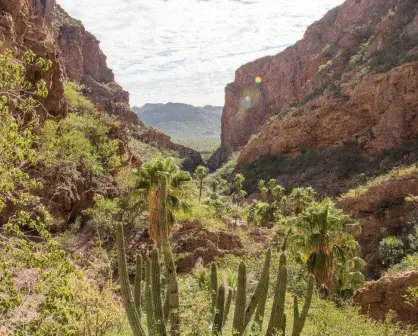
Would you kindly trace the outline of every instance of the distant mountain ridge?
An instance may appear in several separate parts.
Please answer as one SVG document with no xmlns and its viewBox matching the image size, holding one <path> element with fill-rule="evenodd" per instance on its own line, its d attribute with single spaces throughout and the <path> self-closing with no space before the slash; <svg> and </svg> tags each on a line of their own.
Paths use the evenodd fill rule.
<svg viewBox="0 0 418 336">
<path fill-rule="evenodd" d="M 220 138 L 221 126 L 222 106 L 217 106 L 207 105 L 203 107 L 196 107 L 191 105 L 180 103 L 170 103 L 164 104 L 150 104 L 148 103 L 141 107 L 134 107 L 132 108 L 137 114 L 139 118 L 147 124 L 166 133 L 174 138 L 180 138 L 211 137 Z"/>
</svg>

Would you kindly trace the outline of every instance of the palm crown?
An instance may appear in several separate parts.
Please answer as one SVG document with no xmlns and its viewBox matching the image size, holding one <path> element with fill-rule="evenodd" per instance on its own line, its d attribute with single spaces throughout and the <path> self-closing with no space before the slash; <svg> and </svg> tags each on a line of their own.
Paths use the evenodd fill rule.
<svg viewBox="0 0 418 336">
<path fill-rule="evenodd" d="M 173 159 L 158 157 L 157 158 L 142 165 L 136 175 L 135 191 L 140 192 L 140 196 L 147 199 L 149 208 L 148 231 L 155 244 L 159 247 L 161 240 L 161 235 L 158 223 L 158 183 L 160 175 L 165 175 L 167 178 L 168 191 L 167 189 L 167 216 L 169 228 L 172 227 L 175 221 L 175 212 L 180 210 L 186 212 L 190 210 L 188 203 L 183 200 L 186 192 L 185 184 L 191 180 L 190 174 L 184 171 L 180 170 L 178 166 L 174 164 Z"/>
</svg>

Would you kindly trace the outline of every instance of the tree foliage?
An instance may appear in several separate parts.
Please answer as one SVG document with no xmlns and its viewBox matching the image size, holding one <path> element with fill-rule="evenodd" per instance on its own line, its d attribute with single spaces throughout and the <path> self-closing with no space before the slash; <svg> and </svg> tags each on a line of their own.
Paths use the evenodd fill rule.
<svg viewBox="0 0 418 336">
<path fill-rule="evenodd" d="M 136 184 L 134 190 L 134 197 L 145 199 L 148 204 L 149 210 L 148 231 L 155 244 L 158 246 L 161 242 L 161 233 L 158 228 L 158 214 L 159 210 L 158 199 L 158 183 L 160 175 L 166 175 L 168 182 L 168 196 L 167 200 L 168 218 L 168 224 L 170 229 L 175 221 L 175 215 L 176 211 L 191 211 L 188 203 L 184 200 L 188 189 L 186 187 L 187 182 L 191 181 L 191 177 L 189 173 L 181 170 L 173 162 L 170 158 L 157 157 L 157 158 L 142 165 L 139 170 L 135 173 L 136 177 Z"/>
</svg>

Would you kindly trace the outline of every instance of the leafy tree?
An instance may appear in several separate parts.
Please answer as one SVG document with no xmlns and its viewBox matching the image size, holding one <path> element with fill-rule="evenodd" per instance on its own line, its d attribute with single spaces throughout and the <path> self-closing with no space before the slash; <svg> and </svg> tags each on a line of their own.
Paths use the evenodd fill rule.
<svg viewBox="0 0 418 336">
<path fill-rule="evenodd" d="M 266 187 L 265 182 L 264 180 L 260 180 L 258 184 L 258 187 L 260 192 L 261 198 L 263 201 L 267 200 L 268 194 L 269 189 Z"/>
<path fill-rule="evenodd" d="M 379 250 L 381 258 L 383 264 L 387 266 L 391 266 L 400 262 L 405 254 L 405 249 L 402 240 L 397 237 L 393 236 L 389 236 L 382 239 L 379 244 Z"/>
<path fill-rule="evenodd" d="M 296 225 L 290 239 L 292 243 L 294 251 L 299 255 L 299 259 L 305 264 L 309 272 L 315 276 L 318 287 L 325 286 L 329 291 L 333 291 L 333 285 L 340 287 L 344 285 L 345 279 L 339 283 L 336 283 L 338 279 L 345 278 L 350 270 L 350 261 L 355 257 L 358 250 L 358 244 L 351 235 L 344 231 L 345 225 L 354 223 L 354 221 L 335 207 L 334 205 L 328 198 L 321 203 L 314 203 L 298 216 L 291 220 Z M 356 267 L 351 267 L 354 273 L 358 271 L 359 262 L 357 261 Z"/>
<path fill-rule="evenodd" d="M 152 161 L 143 164 L 136 174 L 136 184 L 134 190 L 134 197 L 141 197 L 147 200 L 149 209 L 148 231 L 156 246 L 160 246 L 161 242 L 161 233 L 158 224 L 158 214 L 159 210 L 158 199 L 158 183 L 160 175 L 166 175 L 168 179 L 168 193 L 167 197 L 168 219 L 168 224 L 171 229 L 175 221 L 175 212 L 180 210 L 186 212 L 190 210 L 190 206 L 184 200 L 187 190 L 186 185 L 191 179 L 190 173 L 180 170 L 178 166 L 173 163 L 172 159 L 166 158 L 158 157 Z"/>
<path fill-rule="evenodd" d="M 232 198 L 234 205 L 231 209 L 231 213 L 234 218 L 235 226 L 237 225 L 237 221 L 244 201 L 245 200 L 246 192 L 242 189 L 243 187 L 243 183 L 245 179 L 244 175 L 240 173 L 239 173 L 234 176 L 232 183 Z"/>
<path fill-rule="evenodd" d="M 201 165 L 197 167 L 194 174 L 196 179 L 198 180 L 199 186 L 199 197 L 198 201 L 200 205 L 201 202 L 201 200 L 203 185 L 203 181 L 207 175 L 209 171 L 210 170 L 206 167 Z"/>
</svg>

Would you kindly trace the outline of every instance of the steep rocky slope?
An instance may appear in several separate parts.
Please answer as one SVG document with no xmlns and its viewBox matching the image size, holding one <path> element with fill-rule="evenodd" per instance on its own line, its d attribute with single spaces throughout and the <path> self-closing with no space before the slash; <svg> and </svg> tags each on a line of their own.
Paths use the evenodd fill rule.
<svg viewBox="0 0 418 336">
<path fill-rule="evenodd" d="M 130 107 L 129 102 L 129 93 L 123 90 L 121 86 L 115 82 L 113 71 L 106 65 L 106 57 L 100 48 L 99 42 L 93 35 L 86 31 L 82 23 L 69 15 L 61 7 L 57 5 L 54 12 L 54 25 L 56 37 L 60 52 L 60 59 L 65 75 L 70 79 L 85 86 L 84 94 L 88 97 L 98 106 L 110 114 L 118 116 L 130 130 L 135 138 L 162 148 L 170 149 L 175 151 L 185 158 L 185 169 L 192 169 L 203 162 L 201 156 L 198 152 L 173 142 L 169 136 L 144 124 Z"/>
<path fill-rule="evenodd" d="M 66 116 L 66 106 L 64 100 L 64 80 L 68 79 L 85 85 L 84 94 L 89 98 L 101 109 L 112 115 L 117 115 L 132 136 L 140 140 L 162 148 L 166 148 L 176 151 L 186 159 L 187 167 L 191 169 L 202 162 L 200 154 L 193 150 L 172 142 L 169 136 L 144 125 L 130 108 L 129 103 L 129 94 L 125 91 L 115 82 L 113 71 L 106 66 L 106 57 L 100 49 L 98 40 L 85 30 L 81 22 L 72 18 L 52 0 L 43 1 L 39 0 L 0 0 L 0 38 L 3 42 L 3 48 L 13 48 L 16 52 L 30 49 L 38 55 L 53 62 L 53 66 L 49 71 L 41 73 L 35 69 L 29 69 L 29 77 L 39 80 L 40 75 L 46 81 L 49 94 L 47 98 L 41 101 L 43 107 L 38 110 L 42 116 L 46 110 L 51 116 L 62 117 Z"/>
<path fill-rule="evenodd" d="M 35 68 L 28 68 L 28 78 L 37 80 L 44 79 L 49 92 L 49 96 L 41 101 L 43 108 L 39 107 L 38 112 L 45 117 L 45 110 L 54 117 L 63 117 L 66 113 L 66 106 L 63 98 L 64 90 L 63 84 L 64 80 L 64 75 L 60 65 L 58 48 L 54 40 L 50 22 L 55 1 L 51 0 L 44 1 L 38 0 L 0 0 L 0 39 L 3 43 L 3 49 L 8 48 L 13 49 L 17 54 L 30 49 L 38 55 L 52 61 L 53 65 L 47 72 L 41 72 Z"/>
<path fill-rule="evenodd" d="M 332 172 L 306 177 L 306 169 L 280 170 L 271 169 L 270 177 L 281 175 L 283 180 L 292 180 L 294 184 L 307 183 L 326 192 L 337 189 L 337 193 L 349 187 L 354 174 L 381 169 L 381 163 L 389 167 L 398 162 L 399 158 L 385 160 L 388 152 L 401 151 L 405 155 L 416 152 L 416 146 L 409 143 L 418 137 L 418 7 L 415 0 L 347 0 L 344 4 L 328 12 L 324 18 L 309 27 L 302 40 L 275 56 L 265 57 L 245 65 L 237 70 L 234 82 L 227 85 L 225 92 L 225 104 L 222 119 L 222 148 L 212 157 L 211 164 L 215 166 L 224 161 L 230 153 L 243 148 L 237 165 L 255 171 L 260 159 L 280 161 L 301 158 L 308 152 L 315 152 L 319 162 L 325 164 Z M 339 174 L 337 165 L 344 166 L 343 160 L 365 163 L 363 167 L 351 172 Z M 339 159 L 331 159 L 330 152 L 341 154 Z M 350 155 L 346 155 L 346 144 L 351 148 Z"/>
<path fill-rule="evenodd" d="M 85 85 L 84 94 L 92 100 L 98 108 L 118 117 L 122 122 L 120 127 L 113 128 L 111 137 L 119 140 L 121 154 L 126 153 L 129 136 L 157 147 L 167 148 L 177 151 L 184 160 L 184 167 L 191 170 L 202 161 L 200 154 L 190 149 L 172 142 L 169 136 L 144 125 L 129 107 L 129 95 L 115 82 L 113 72 L 106 66 L 106 58 L 99 48 L 99 42 L 85 30 L 80 22 L 69 17 L 51 0 L 0 0 L 0 40 L 3 44 L 2 51 L 7 48 L 12 49 L 15 55 L 20 56 L 24 51 L 31 50 L 38 56 L 52 61 L 52 67 L 46 72 L 34 66 L 26 66 L 28 81 L 35 82 L 41 79 L 45 80 L 49 95 L 42 100 L 36 112 L 44 119 L 50 117 L 57 121 L 66 117 L 68 108 L 64 95 L 64 81 L 71 80 Z M 109 171 L 100 180 L 92 184 L 88 180 L 88 174 L 81 170 L 76 174 L 63 178 L 63 182 L 57 190 L 56 173 L 38 165 L 30 168 L 30 175 L 42 181 L 44 186 L 38 196 L 45 201 L 54 217 L 56 228 L 61 228 L 80 214 L 82 210 L 92 205 L 95 193 L 114 197 L 118 192 L 116 184 Z"/>
<path fill-rule="evenodd" d="M 384 237 L 391 236 L 397 236 L 405 241 L 409 233 L 413 230 L 411 219 L 417 216 L 416 207 L 412 202 L 407 202 L 405 197 L 418 194 L 418 175 L 412 171 L 412 173 L 398 176 L 396 175 L 369 188 L 359 195 L 348 195 L 343 197 L 337 202 L 337 206 L 341 208 L 359 222 L 361 226 L 361 233 L 356 237 L 361 247 L 362 258 L 366 260 L 367 266 L 365 273 L 367 278 L 378 279 L 384 269 L 379 252 L 379 243 Z"/>
</svg>

